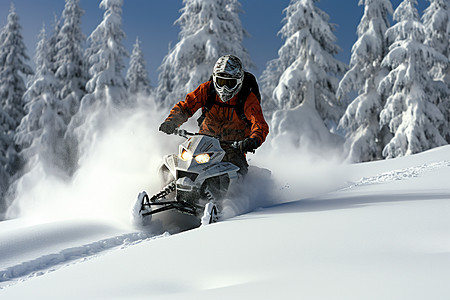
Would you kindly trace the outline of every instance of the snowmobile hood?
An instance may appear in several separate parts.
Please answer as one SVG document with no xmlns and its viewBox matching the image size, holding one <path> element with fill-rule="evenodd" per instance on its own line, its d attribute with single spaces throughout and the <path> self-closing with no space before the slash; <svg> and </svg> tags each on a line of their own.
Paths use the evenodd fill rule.
<svg viewBox="0 0 450 300">
<path fill-rule="evenodd" d="M 180 155 L 184 149 L 185 150 L 194 157 L 201 154 L 207 153 L 212 155 L 215 154 L 219 154 L 224 152 L 220 145 L 219 140 L 210 137 L 202 135 L 198 135 L 190 138 L 180 145 Z"/>
</svg>

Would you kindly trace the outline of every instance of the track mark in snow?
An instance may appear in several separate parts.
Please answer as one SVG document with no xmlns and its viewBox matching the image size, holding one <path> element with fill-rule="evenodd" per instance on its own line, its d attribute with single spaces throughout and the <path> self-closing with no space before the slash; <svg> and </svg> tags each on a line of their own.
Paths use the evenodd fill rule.
<svg viewBox="0 0 450 300">
<path fill-rule="evenodd" d="M 427 172 L 444 167 L 450 167 L 450 161 L 442 161 L 440 162 L 425 164 L 418 166 L 401 169 L 383 173 L 375 176 L 369 177 L 363 177 L 359 182 L 355 183 L 350 186 L 341 190 L 346 190 L 361 186 L 369 185 L 373 184 L 382 183 L 399 180 L 404 180 L 413 178 L 418 177 L 424 173 Z"/>
<path fill-rule="evenodd" d="M 105 239 L 77 247 L 68 248 L 56 253 L 45 255 L 33 260 L 28 261 L 9 267 L 4 270 L 0 271 L 0 290 L 12 284 L 13 281 L 25 280 L 33 277 L 40 276 L 53 271 L 63 266 L 76 261 L 84 260 L 97 255 L 102 252 L 118 247 L 124 248 L 149 240 L 155 239 L 169 235 L 168 232 L 162 235 L 156 236 L 152 234 L 144 232 L 134 232 Z"/>
</svg>

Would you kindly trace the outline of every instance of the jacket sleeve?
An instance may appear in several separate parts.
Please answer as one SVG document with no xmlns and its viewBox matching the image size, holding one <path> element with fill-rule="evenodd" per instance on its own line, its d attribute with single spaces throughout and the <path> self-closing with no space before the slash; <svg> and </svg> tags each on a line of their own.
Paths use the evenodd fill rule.
<svg viewBox="0 0 450 300">
<path fill-rule="evenodd" d="M 187 94 L 185 100 L 177 102 L 170 112 L 168 118 L 167 116 L 166 121 L 172 121 L 178 127 L 188 120 L 197 110 L 203 106 L 206 101 L 208 88 L 210 83 L 206 82 L 202 84 L 196 89 L 192 92 Z"/>
<path fill-rule="evenodd" d="M 260 146 L 265 140 L 269 132 L 269 127 L 267 123 L 264 118 L 261 106 L 259 101 L 253 93 L 250 94 L 246 101 L 244 109 L 245 116 L 252 122 L 251 128 L 250 137 L 255 138 L 259 141 Z"/>
</svg>

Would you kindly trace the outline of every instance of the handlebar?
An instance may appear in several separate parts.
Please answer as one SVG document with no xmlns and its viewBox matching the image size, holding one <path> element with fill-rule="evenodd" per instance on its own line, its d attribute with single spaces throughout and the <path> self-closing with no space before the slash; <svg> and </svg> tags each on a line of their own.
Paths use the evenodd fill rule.
<svg viewBox="0 0 450 300">
<path fill-rule="evenodd" d="M 174 134 L 182 137 L 187 138 L 191 136 L 201 135 L 202 134 L 190 132 L 184 129 L 179 129 L 178 127 L 176 130 L 175 128 Z M 238 141 L 220 141 L 221 144 L 231 145 L 230 146 L 235 149 L 239 149 Z M 254 153 L 254 151 L 250 151 L 253 153 Z"/>
<path fill-rule="evenodd" d="M 177 129 L 179 128 L 175 129 L 174 134 L 175 134 L 182 137 L 187 138 L 190 136 L 194 136 L 199 134 L 197 133 L 193 133 L 188 131 L 184 129 Z"/>
<path fill-rule="evenodd" d="M 168 126 L 163 127 L 164 123 L 160 126 L 159 130 L 167 134 L 174 134 L 183 137 L 187 139 L 192 136 L 193 136 L 203 135 L 199 133 L 193 133 L 183 129 L 176 128 L 172 130 L 172 126 Z M 216 138 L 223 145 L 230 145 L 231 147 L 244 153 L 248 152 L 250 152 L 254 153 L 254 149 L 250 148 L 251 149 L 246 149 L 245 152 L 242 149 L 244 141 L 220 141 L 220 138 L 216 136 L 211 136 L 212 138 Z M 246 146 L 244 147 L 248 148 L 250 147 Z"/>
</svg>

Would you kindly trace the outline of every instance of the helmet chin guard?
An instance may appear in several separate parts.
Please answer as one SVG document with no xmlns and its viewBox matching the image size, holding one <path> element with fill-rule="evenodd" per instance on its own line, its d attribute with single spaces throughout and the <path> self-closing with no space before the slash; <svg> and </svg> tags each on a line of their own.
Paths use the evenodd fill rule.
<svg viewBox="0 0 450 300">
<path fill-rule="evenodd" d="M 244 72 L 241 61 L 238 57 L 231 55 L 226 55 L 219 58 L 216 63 L 213 69 L 213 81 L 215 90 L 222 102 L 226 102 L 233 98 L 241 89 L 244 75 Z"/>
</svg>

